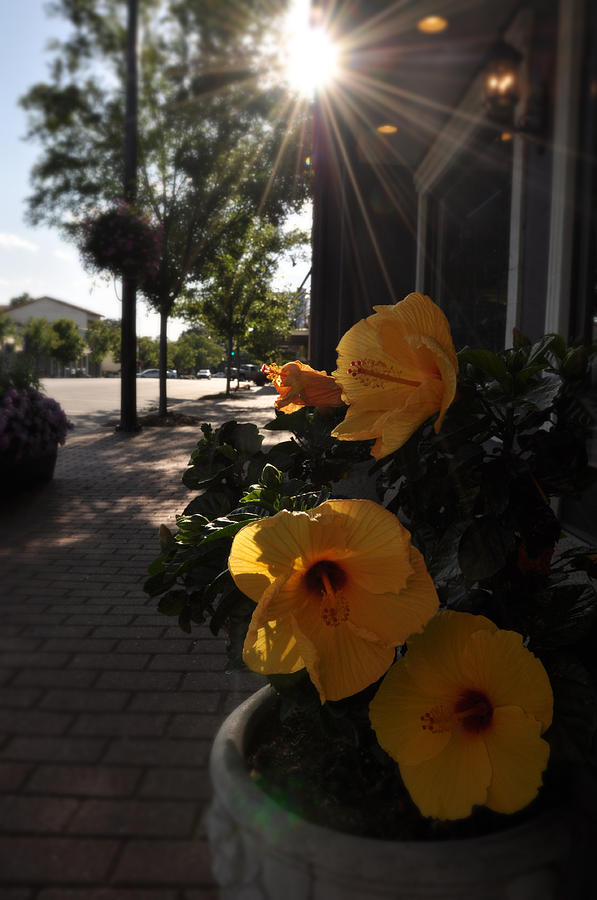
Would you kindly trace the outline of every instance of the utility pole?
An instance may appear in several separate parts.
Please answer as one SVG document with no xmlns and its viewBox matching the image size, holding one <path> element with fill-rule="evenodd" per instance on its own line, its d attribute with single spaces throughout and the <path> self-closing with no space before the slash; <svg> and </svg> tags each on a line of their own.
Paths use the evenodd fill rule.
<svg viewBox="0 0 597 900">
<path fill-rule="evenodd" d="M 137 73 L 137 36 L 138 0 L 127 0 L 126 92 L 125 109 L 124 153 L 124 176 L 123 191 L 125 201 L 129 204 L 135 204 L 137 191 L 137 114 L 138 96 Z M 121 369 L 121 415 L 118 430 L 124 432 L 135 432 L 140 429 L 137 421 L 136 374 L 136 281 L 134 277 L 124 276 L 122 280 Z"/>
</svg>

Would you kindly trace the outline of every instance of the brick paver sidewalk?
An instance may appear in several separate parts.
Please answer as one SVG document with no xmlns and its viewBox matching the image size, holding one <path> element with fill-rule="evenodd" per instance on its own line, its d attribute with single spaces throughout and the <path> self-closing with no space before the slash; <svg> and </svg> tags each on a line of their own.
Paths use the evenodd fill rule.
<svg viewBox="0 0 597 900">
<path fill-rule="evenodd" d="M 0 509 L 0 900 L 213 900 L 218 894 L 212 883 L 201 818 L 209 789 L 206 766 L 211 741 L 220 720 L 260 682 L 251 673 L 226 674 L 223 642 L 201 628 L 188 637 L 173 622 L 156 613 L 155 604 L 141 591 L 148 563 L 160 551 L 156 532 L 161 522 L 174 526 L 174 517 L 191 497 L 179 477 L 200 434 L 194 428 L 149 428 L 132 438 L 109 431 L 72 437 L 60 451 L 54 482 L 39 490 L 28 492 Z M 239 421 L 265 421 L 271 417 L 271 398 L 249 399 L 241 412 L 228 402 L 206 419 L 223 421 L 236 411 Z"/>
</svg>

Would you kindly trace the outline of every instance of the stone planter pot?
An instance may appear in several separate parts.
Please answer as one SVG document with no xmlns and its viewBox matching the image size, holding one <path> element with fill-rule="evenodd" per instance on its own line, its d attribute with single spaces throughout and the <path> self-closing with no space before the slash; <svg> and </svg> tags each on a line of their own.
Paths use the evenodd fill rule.
<svg viewBox="0 0 597 900">
<path fill-rule="evenodd" d="M 4 459 L 0 454 L 0 496 L 10 496 L 32 487 L 36 487 L 48 482 L 53 478 L 57 457 L 57 444 L 44 452 L 37 455 L 27 456 L 17 460 Z"/>
<path fill-rule="evenodd" d="M 213 799 L 205 820 L 211 847 L 214 877 L 220 886 L 220 900 L 391 900 L 529 900 L 556 900 L 562 896 L 560 883 L 569 852 L 570 830 L 566 815 L 552 813 L 504 831 L 480 838 L 434 842 L 409 842 L 385 841 L 340 833 L 305 821 L 285 811 L 254 784 L 247 771 L 245 750 L 257 728 L 275 709 L 276 697 L 268 685 L 240 706 L 225 720 L 215 739 L 210 759 Z"/>
</svg>

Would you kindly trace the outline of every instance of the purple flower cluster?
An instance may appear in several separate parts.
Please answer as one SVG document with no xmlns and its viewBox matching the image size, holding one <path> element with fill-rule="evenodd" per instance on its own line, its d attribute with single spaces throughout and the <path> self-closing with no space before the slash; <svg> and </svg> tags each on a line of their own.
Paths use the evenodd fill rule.
<svg viewBox="0 0 597 900">
<path fill-rule="evenodd" d="M 31 388 L 23 389 L 9 388 L 0 395 L 0 454 L 17 460 L 29 455 L 35 455 L 50 449 L 57 444 L 64 444 L 68 431 L 74 427 L 72 422 L 68 419 L 60 405 L 54 400 Z"/>
<path fill-rule="evenodd" d="M 157 274 L 163 247 L 163 229 L 138 214 L 127 203 L 120 203 L 112 210 L 102 213 L 84 224 L 81 248 L 83 259 L 87 267 L 99 271 L 108 271 L 117 276 L 125 275 L 136 278 L 141 282 L 153 277 Z"/>
</svg>

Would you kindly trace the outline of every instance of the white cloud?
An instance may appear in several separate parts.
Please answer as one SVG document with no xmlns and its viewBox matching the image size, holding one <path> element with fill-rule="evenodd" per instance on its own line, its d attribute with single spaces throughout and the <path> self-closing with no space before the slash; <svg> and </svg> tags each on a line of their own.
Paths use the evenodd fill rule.
<svg viewBox="0 0 597 900">
<path fill-rule="evenodd" d="M 60 260 L 71 262 L 76 262 L 77 258 L 75 254 L 67 250 L 55 250 L 53 253 L 54 257 Z"/>
<path fill-rule="evenodd" d="M 40 249 L 38 245 L 17 235 L 8 233 L 0 233 L 0 247 L 12 249 L 23 249 L 32 252 L 36 252 Z"/>
</svg>

